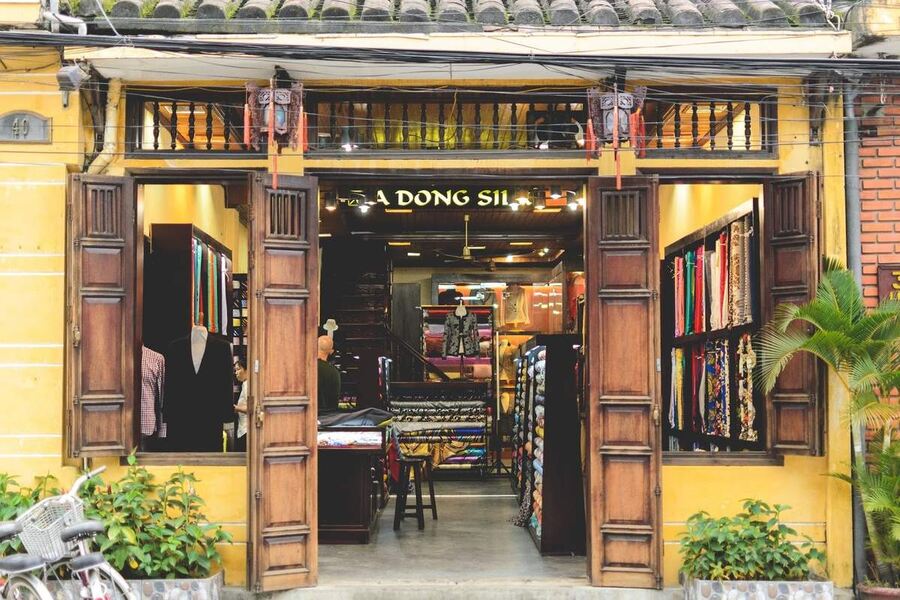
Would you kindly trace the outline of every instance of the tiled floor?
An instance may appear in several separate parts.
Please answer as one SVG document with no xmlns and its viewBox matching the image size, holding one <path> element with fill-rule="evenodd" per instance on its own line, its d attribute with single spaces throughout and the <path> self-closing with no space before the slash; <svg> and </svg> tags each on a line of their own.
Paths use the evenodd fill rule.
<svg viewBox="0 0 900 600">
<path fill-rule="evenodd" d="M 398 532 L 392 530 L 393 498 L 380 516 L 379 526 L 373 541 L 367 545 L 319 545 L 319 584 L 326 585 L 354 582 L 364 582 L 502 580 L 552 580 L 587 584 L 585 557 L 541 557 L 526 530 L 511 524 L 510 520 L 517 512 L 516 500 L 506 479 L 493 480 L 465 482 L 436 481 L 436 489 L 439 520 L 434 521 L 426 510 L 425 531 L 418 531 L 414 518 L 407 517 Z"/>
</svg>

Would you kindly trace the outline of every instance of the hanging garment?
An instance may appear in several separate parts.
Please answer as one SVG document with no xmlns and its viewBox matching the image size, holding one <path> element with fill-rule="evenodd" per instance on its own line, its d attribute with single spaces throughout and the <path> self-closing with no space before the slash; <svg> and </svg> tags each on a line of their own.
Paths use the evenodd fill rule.
<svg viewBox="0 0 900 600">
<path fill-rule="evenodd" d="M 163 355 L 142 345 L 141 353 L 141 432 L 142 436 L 152 436 L 165 437 L 165 427 L 161 415 L 163 404 L 163 394 L 165 378 L 165 359 Z"/>
<path fill-rule="evenodd" d="M 697 333 L 705 331 L 705 298 L 704 275 L 704 248 L 701 244 L 696 250 L 695 255 L 695 293 L 694 304 L 692 312 L 692 317 L 694 324 L 693 331 Z"/>
<path fill-rule="evenodd" d="M 208 319 L 208 327 L 211 332 L 216 333 L 219 331 L 217 325 L 217 316 L 218 312 L 217 303 L 217 291 L 218 287 L 217 283 L 216 266 L 217 263 L 213 249 L 209 246 L 207 249 L 207 287 L 209 294 L 208 306 L 210 311 L 207 313 Z"/>
<path fill-rule="evenodd" d="M 714 331 L 721 328 L 720 321 L 720 292 L 718 284 L 719 254 L 714 250 L 706 253 L 705 259 L 706 275 L 706 280 L 705 285 L 707 292 L 709 311 L 709 330 Z"/>
<path fill-rule="evenodd" d="M 751 218 L 749 216 L 744 218 L 744 233 L 742 237 L 742 254 L 745 258 L 742 262 L 743 267 L 741 276 L 742 284 L 742 293 L 743 299 L 742 303 L 743 311 L 741 322 L 745 324 L 753 322 L 753 306 L 752 293 L 753 285 L 751 281 L 752 243 L 753 230 Z"/>
<path fill-rule="evenodd" d="M 719 258 L 718 280 L 719 286 L 719 327 L 722 328 L 728 327 L 730 323 L 729 314 L 729 304 L 730 306 L 728 278 L 730 260 L 729 259 L 729 249 L 727 233 L 723 231 L 720 235 L 717 244 L 717 251 Z"/>
<path fill-rule="evenodd" d="M 527 300 L 524 288 L 518 285 L 513 285 L 508 288 L 504 295 L 504 307 L 503 305 L 504 314 L 503 323 L 516 325 L 520 328 L 530 323 L 528 312 Z"/>
<path fill-rule="evenodd" d="M 729 228 L 729 255 L 730 259 L 729 270 L 729 318 L 732 325 L 739 325 L 743 323 L 742 287 L 743 263 L 745 257 L 742 254 L 743 222 L 739 220 L 732 223 Z"/>
<path fill-rule="evenodd" d="M 222 424 L 233 420 L 233 371 L 230 344 L 213 336 L 208 336 L 198 372 L 194 370 L 190 336 L 174 340 L 170 345 L 165 356 L 166 373 L 163 410 L 170 450 L 186 452 L 221 452 L 222 442 Z"/>
<path fill-rule="evenodd" d="M 675 316 L 675 329 L 674 336 L 679 337 L 684 335 L 684 321 L 682 307 L 685 301 L 684 276 L 684 258 L 675 256 L 673 262 L 675 285 L 675 308 L 674 312 Z"/>
<path fill-rule="evenodd" d="M 684 312 L 685 330 L 685 334 L 691 334 L 695 333 L 692 320 L 693 310 L 694 294 L 695 292 L 694 287 L 696 283 L 694 269 L 695 271 L 695 260 L 693 251 L 689 251 L 685 253 L 685 283 L 686 293 L 685 302 L 680 309 Z"/>
<path fill-rule="evenodd" d="M 691 404 L 690 415 L 691 423 L 690 430 L 694 432 L 702 431 L 698 427 L 701 422 L 700 411 L 698 407 L 702 406 L 705 397 L 704 378 L 704 358 L 702 345 L 692 349 L 691 354 Z"/>
<path fill-rule="evenodd" d="M 201 316 L 202 312 L 202 300 L 203 296 L 202 287 L 202 248 L 198 240 L 193 239 L 193 248 L 194 252 L 193 259 L 193 291 L 194 313 L 193 324 L 202 324 Z"/>
<path fill-rule="evenodd" d="M 229 309 L 227 300 L 228 296 L 228 274 L 231 270 L 231 261 L 226 256 L 221 255 L 221 271 L 220 275 L 221 287 L 221 321 L 222 333 L 225 334 L 230 330 L 228 317 Z"/>
<path fill-rule="evenodd" d="M 756 363 L 756 355 L 752 346 L 752 340 L 750 334 L 745 334 L 739 339 L 736 355 L 738 366 L 737 378 L 740 427 L 739 439 L 745 441 L 758 441 L 758 433 L 754 424 L 756 416 L 753 394 L 753 374 Z"/>
<path fill-rule="evenodd" d="M 728 340 L 707 343 L 705 351 L 706 389 L 706 404 L 707 408 L 706 423 L 706 433 L 717 436 L 730 437 L 730 399 L 728 361 Z"/>
<path fill-rule="evenodd" d="M 684 386 L 684 351 L 680 348 L 673 348 L 671 355 L 672 368 L 671 373 L 670 399 L 669 412 L 669 423 L 672 430 L 684 430 L 684 404 L 683 400 Z"/>
<path fill-rule="evenodd" d="M 444 325 L 442 352 L 442 357 L 453 356 L 477 356 L 479 352 L 477 317 L 472 312 L 468 312 L 462 317 L 457 316 L 454 310 L 450 310 L 445 318 Z"/>
</svg>

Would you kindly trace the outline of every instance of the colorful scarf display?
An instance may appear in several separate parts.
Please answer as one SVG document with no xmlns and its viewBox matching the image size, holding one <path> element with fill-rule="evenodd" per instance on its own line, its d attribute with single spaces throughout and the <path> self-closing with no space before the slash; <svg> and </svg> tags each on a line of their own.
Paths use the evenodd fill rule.
<svg viewBox="0 0 900 600">
<path fill-rule="evenodd" d="M 685 359 L 683 349 L 679 348 L 673 348 L 671 354 L 672 375 L 670 389 L 669 422 L 671 429 L 676 430 L 684 430 L 683 400 Z"/>
</svg>

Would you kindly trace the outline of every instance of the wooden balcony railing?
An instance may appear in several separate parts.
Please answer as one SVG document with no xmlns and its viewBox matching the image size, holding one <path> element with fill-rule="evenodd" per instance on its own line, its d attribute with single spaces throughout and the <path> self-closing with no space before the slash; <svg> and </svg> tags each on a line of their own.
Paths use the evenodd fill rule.
<svg viewBox="0 0 900 600">
<path fill-rule="evenodd" d="M 359 92 L 310 90 L 306 100 L 308 154 L 321 156 L 360 153 L 383 155 L 442 155 L 488 153 L 583 153 L 587 115 L 585 90 L 527 93 L 506 93 L 501 90 L 466 91 Z M 643 157 L 756 157 L 773 153 L 777 145 L 777 95 L 763 91 L 734 94 L 723 91 L 652 91 L 644 104 Z M 128 91 L 126 146 L 132 155 L 257 156 L 261 153 L 243 144 L 243 90 L 194 90 Z"/>
</svg>

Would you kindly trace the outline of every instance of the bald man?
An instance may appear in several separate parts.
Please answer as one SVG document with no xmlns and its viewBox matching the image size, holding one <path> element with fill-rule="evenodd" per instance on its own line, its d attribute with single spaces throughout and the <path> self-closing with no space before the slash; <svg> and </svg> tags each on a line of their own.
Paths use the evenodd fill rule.
<svg viewBox="0 0 900 600">
<path fill-rule="evenodd" d="M 331 337 L 324 335 L 318 338 L 318 413 L 323 414 L 336 411 L 338 407 L 338 402 L 340 395 L 341 379 L 339 370 L 327 361 L 334 351 L 334 345 Z"/>
</svg>

